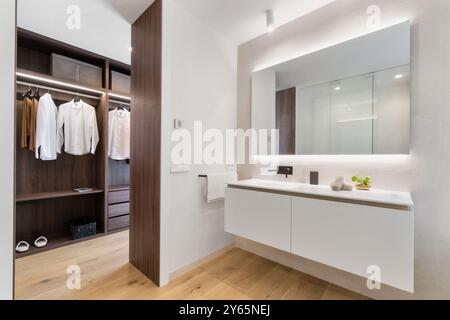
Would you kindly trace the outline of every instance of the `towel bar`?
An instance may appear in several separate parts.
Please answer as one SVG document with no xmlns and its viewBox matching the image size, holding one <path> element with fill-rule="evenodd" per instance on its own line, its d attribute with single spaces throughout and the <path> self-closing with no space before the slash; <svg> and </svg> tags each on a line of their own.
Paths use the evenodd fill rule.
<svg viewBox="0 0 450 320">
<path fill-rule="evenodd" d="M 202 178 L 208 178 L 208 175 L 200 175 L 197 177 Z M 239 174 L 239 173 L 238 172 L 238 174 Z"/>
</svg>

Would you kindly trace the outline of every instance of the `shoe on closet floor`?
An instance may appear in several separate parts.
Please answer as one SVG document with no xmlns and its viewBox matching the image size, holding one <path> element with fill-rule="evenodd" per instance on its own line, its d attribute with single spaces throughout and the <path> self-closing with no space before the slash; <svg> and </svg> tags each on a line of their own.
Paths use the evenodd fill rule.
<svg viewBox="0 0 450 320">
<path fill-rule="evenodd" d="M 28 251 L 30 249 L 30 245 L 25 241 L 22 241 L 18 243 L 16 247 L 16 252 L 20 253 L 24 253 Z"/>
<path fill-rule="evenodd" d="M 42 236 L 35 240 L 34 245 L 38 248 L 43 248 L 47 246 L 48 244 L 48 239 L 46 237 Z"/>
</svg>

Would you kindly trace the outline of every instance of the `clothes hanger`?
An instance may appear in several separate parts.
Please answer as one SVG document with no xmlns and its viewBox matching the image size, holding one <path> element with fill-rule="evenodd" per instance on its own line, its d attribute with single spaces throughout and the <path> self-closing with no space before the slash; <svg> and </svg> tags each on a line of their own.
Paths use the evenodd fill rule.
<svg viewBox="0 0 450 320">
<path fill-rule="evenodd" d="M 36 88 L 36 89 L 33 95 L 33 98 L 39 100 L 40 98 L 40 92 L 39 88 Z"/>
<path fill-rule="evenodd" d="M 77 94 L 74 100 L 75 103 L 79 103 L 81 100 L 80 96 L 78 95 L 80 94 Z"/>
<path fill-rule="evenodd" d="M 29 87 L 27 93 L 26 91 L 23 95 L 22 94 L 23 98 L 27 98 L 31 99 L 32 97 L 32 91 L 31 87 Z"/>
</svg>

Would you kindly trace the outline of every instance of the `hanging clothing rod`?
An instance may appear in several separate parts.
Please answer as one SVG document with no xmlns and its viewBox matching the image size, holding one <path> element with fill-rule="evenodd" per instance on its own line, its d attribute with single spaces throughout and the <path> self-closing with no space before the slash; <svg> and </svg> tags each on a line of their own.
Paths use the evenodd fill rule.
<svg viewBox="0 0 450 320">
<path fill-rule="evenodd" d="M 111 100 L 110 98 L 109 102 L 122 105 L 131 106 L 131 104 L 126 102 L 116 101 L 118 100 Z"/>
<path fill-rule="evenodd" d="M 132 98 L 128 96 L 118 94 L 110 92 L 108 94 L 109 96 L 118 99 L 116 98 L 129 101 L 133 100 L 132 99 Z"/>
<path fill-rule="evenodd" d="M 102 99 L 100 97 L 84 94 L 79 93 L 75 91 L 73 91 L 65 90 L 47 86 L 30 83 L 22 81 L 16 81 L 16 84 L 21 85 L 27 86 L 35 88 L 39 88 L 45 90 L 46 90 L 63 93 L 87 98 L 91 99 L 100 100 Z"/>
</svg>

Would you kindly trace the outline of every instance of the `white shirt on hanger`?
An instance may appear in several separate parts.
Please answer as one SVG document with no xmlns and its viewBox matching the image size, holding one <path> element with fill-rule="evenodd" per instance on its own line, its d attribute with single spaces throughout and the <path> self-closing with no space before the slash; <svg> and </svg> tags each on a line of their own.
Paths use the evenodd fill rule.
<svg viewBox="0 0 450 320">
<path fill-rule="evenodd" d="M 94 154 L 99 141 L 99 135 L 95 108 L 87 104 L 81 100 L 79 102 L 75 102 L 72 100 L 71 102 L 61 105 L 58 112 L 57 129 L 57 152 L 60 153 L 64 144 L 66 153 L 78 156 L 84 155 L 90 153 Z"/>
<path fill-rule="evenodd" d="M 50 94 L 47 93 L 39 99 L 36 127 L 36 148 L 35 153 L 36 159 L 40 159 L 46 161 L 57 160 L 57 108 Z"/>
<path fill-rule="evenodd" d="M 120 110 L 116 109 L 109 112 L 108 123 L 108 155 L 111 159 L 116 160 L 125 160 L 130 159 L 130 145 L 131 141 L 130 134 L 130 112 L 126 110 Z"/>
</svg>

